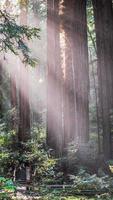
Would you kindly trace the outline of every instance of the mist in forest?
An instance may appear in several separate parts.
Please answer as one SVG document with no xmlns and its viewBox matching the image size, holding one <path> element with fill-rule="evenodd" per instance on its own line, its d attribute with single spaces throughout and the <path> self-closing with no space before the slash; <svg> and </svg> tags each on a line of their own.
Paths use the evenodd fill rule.
<svg viewBox="0 0 113 200">
<path fill-rule="evenodd" d="M 27 20 L 27 25 L 31 27 L 36 27 L 41 29 L 40 34 L 40 41 L 39 39 L 35 39 L 31 41 L 26 41 L 32 53 L 32 57 L 37 59 L 37 63 L 34 69 L 33 67 L 32 67 L 23 63 L 22 62 L 22 58 L 21 53 L 19 56 L 9 52 L 7 53 L 3 53 L 1 57 L 1 61 L 3 64 L 3 69 L 6 73 L 8 77 L 11 81 L 14 86 L 17 90 L 17 95 L 16 93 L 17 97 L 20 90 L 22 94 L 26 101 L 30 103 L 31 109 L 33 111 L 37 113 L 42 111 L 41 109 L 40 111 L 40 106 L 45 108 L 46 102 L 46 68 L 45 70 L 46 64 L 46 42 L 47 44 L 46 37 L 46 19 L 42 20 L 39 14 L 34 14 L 30 7 L 27 11 L 25 18 L 26 16 Z M 19 6 L 18 1 L 4 1 L 0 2 L 1 7 L 4 11 L 4 9 L 12 15 L 16 16 L 16 20 L 19 25 L 21 23 L 20 14 L 21 14 Z"/>
</svg>

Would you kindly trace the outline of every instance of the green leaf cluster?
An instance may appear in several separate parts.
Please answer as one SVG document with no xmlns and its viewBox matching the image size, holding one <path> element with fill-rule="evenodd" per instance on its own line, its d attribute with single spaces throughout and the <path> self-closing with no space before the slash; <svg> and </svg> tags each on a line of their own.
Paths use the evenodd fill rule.
<svg viewBox="0 0 113 200">
<path fill-rule="evenodd" d="M 19 55 L 21 58 L 21 53 L 22 55 L 22 62 L 26 63 L 32 66 L 34 66 L 36 63 L 37 62 L 36 59 L 32 58 L 30 54 L 30 50 L 28 46 L 28 41 L 33 39 L 34 38 L 40 38 L 39 34 L 40 30 L 39 28 L 34 27 L 30 27 L 22 25 L 21 26 L 16 23 L 15 19 L 14 19 L 7 13 L 0 10 L 0 52 L 6 52 L 10 50 L 10 51 L 16 55 Z"/>
<path fill-rule="evenodd" d="M 96 174 L 92 175 L 88 174 L 90 173 L 85 173 L 87 172 L 83 169 L 80 169 L 79 173 L 75 176 L 72 177 L 74 185 L 73 186 L 75 191 L 78 191 L 80 193 L 84 191 L 88 191 L 92 192 L 91 191 L 96 193 L 96 192 L 98 193 L 113 192 L 113 188 L 112 190 L 113 184 L 113 178 L 108 176 L 98 177 Z"/>
<path fill-rule="evenodd" d="M 1 189 L 11 191 L 15 191 L 16 187 L 14 185 L 13 181 L 11 179 L 3 178 L 5 177 L 0 177 L 0 185 Z"/>
</svg>

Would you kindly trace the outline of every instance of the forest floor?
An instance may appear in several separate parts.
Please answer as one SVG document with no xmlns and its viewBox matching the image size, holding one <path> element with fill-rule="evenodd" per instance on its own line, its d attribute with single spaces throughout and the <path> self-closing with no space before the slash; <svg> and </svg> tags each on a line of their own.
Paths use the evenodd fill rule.
<svg viewBox="0 0 113 200">
<path fill-rule="evenodd" d="M 50 197 L 47 195 L 42 197 L 40 196 L 36 196 L 28 195 L 20 193 L 17 193 L 16 197 L 12 197 L 12 200 L 96 200 L 96 198 L 90 198 L 83 196 L 75 196 L 61 197 Z M 110 198 L 109 200 L 111 200 Z"/>
<path fill-rule="evenodd" d="M 108 200 L 113 200 L 113 197 L 107 197 L 106 199 L 106 193 L 104 196 L 104 194 L 100 197 L 101 196 L 93 197 L 94 196 L 90 197 L 81 195 L 82 196 L 76 195 L 78 196 L 74 195 L 76 196 L 68 195 L 70 196 L 63 194 L 65 195 L 55 195 L 55 193 L 49 192 L 45 195 L 44 194 L 42 195 L 37 192 L 33 192 L 29 191 L 31 192 L 26 191 L 25 187 L 18 187 L 16 193 L 14 194 L 10 194 L 10 198 L 8 199 L 13 200 L 105 200 L 103 199 Z"/>
<path fill-rule="evenodd" d="M 47 196 L 44 197 L 38 196 L 39 197 L 35 196 L 33 197 L 29 195 L 25 195 L 18 193 L 16 197 L 12 197 L 12 200 L 96 200 L 101 199 L 99 200 L 103 200 L 106 198 L 97 198 L 93 197 L 91 198 L 84 196 L 75 196 L 61 197 L 53 197 L 51 198 Z M 109 199 L 109 200 L 113 200 L 113 197 Z M 106 200 L 108 200 L 107 198 Z"/>
<path fill-rule="evenodd" d="M 113 196 L 112 196 L 108 193 L 106 193 L 99 195 L 94 196 L 90 197 L 92 196 L 76 195 L 72 195 L 74 196 L 68 194 L 69 191 L 66 191 L 66 193 L 63 193 L 62 189 L 61 191 L 58 195 L 58 191 L 56 189 L 52 191 L 47 190 L 46 194 L 42 192 L 44 191 L 43 189 L 41 194 L 40 190 L 36 191 L 34 190 L 30 191 L 32 190 L 26 190 L 26 185 L 19 185 L 14 193 L 9 193 L 8 198 L 3 198 L 3 197 L 1 198 L 0 196 L 0 200 L 8 200 L 6 199 L 11 200 L 113 200 Z"/>
<path fill-rule="evenodd" d="M 53 196 L 53 193 L 49 193 L 45 195 L 42 196 L 37 193 L 34 192 L 33 194 L 33 192 L 28 194 L 27 192 L 23 191 L 17 191 L 16 194 L 13 194 L 9 196 L 8 200 L 113 200 L 113 196 L 109 197 L 106 198 L 106 196 L 105 198 L 106 194 L 101 196 L 100 198 L 100 196 L 94 197 L 81 196 L 70 196 L 66 195 L 60 196 L 62 195 L 58 196 L 54 194 Z M 4 198 L 2 198 L 2 200 L 4 200 Z M 5 200 L 7 199 L 7 198 L 5 198 Z M 0 199 L 1 200 L 1 198 Z"/>
<path fill-rule="evenodd" d="M 25 192 L 17 191 L 16 195 L 14 197 L 12 194 L 11 199 L 12 200 L 103 200 L 101 199 L 105 200 L 103 199 L 109 200 L 113 200 L 113 197 L 107 198 L 104 197 L 106 196 L 100 197 L 95 197 L 79 196 L 56 196 L 51 193 L 46 194 L 48 195 L 40 196 L 39 194 L 35 193 L 31 193 L 29 194 Z"/>
</svg>

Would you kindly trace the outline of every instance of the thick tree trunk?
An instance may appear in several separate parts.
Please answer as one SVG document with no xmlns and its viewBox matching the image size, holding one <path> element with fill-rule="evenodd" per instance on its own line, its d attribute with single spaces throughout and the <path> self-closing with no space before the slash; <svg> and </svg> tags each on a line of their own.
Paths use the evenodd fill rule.
<svg viewBox="0 0 113 200">
<path fill-rule="evenodd" d="M 60 36 L 59 17 L 59 0 L 54 1 L 48 0 L 47 3 L 48 3 L 47 8 L 48 8 L 47 19 L 47 37 L 48 45 L 47 50 L 48 54 L 47 57 L 48 63 L 47 82 L 48 83 L 47 90 L 47 142 L 50 147 L 54 149 L 55 149 L 58 154 L 62 152 L 62 140 L 63 136 L 62 117 L 62 74 L 60 52 Z"/>
<path fill-rule="evenodd" d="M 78 138 L 79 137 L 80 142 L 87 142 L 89 134 L 88 125 L 88 91 L 89 87 L 88 66 L 88 58 L 87 35 L 86 7 L 86 2 L 81 1 L 73 2 L 73 4 L 67 0 L 63 1 L 52 1 L 48 0 L 48 101 L 47 124 L 47 128 L 48 144 L 54 148 L 56 144 L 59 145 L 58 138 L 59 136 L 63 147 L 67 147 L 68 143 Z M 60 132 L 60 138 L 59 135 L 59 130 Z M 62 131 L 64 127 L 64 132 Z M 55 107 L 57 108 L 55 111 Z"/>
<path fill-rule="evenodd" d="M 36 92 L 37 97 L 35 97 L 35 108 L 38 108 L 34 110 L 34 108 L 32 111 L 32 102 L 31 104 L 31 124 L 36 123 L 38 124 L 36 125 L 42 125 L 43 118 L 42 114 L 43 112 L 43 106 L 45 105 L 42 105 L 42 101 L 38 99 L 39 94 L 39 90 L 37 89 L 37 94 Z M 40 17 L 40 12 L 38 12 L 37 7 L 37 6 L 41 7 L 39 6 L 43 3 L 42 2 L 35 0 L 33 0 L 32 3 L 32 9 L 33 15 L 32 26 L 36 27 L 40 27 L 40 24 L 42 20 Z M 35 66 L 35 69 L 33 69 L 37 82 L 37 86 L 38 88 L 38 82 L 39 82 L 42 70 L 42 63 L 40 63 L 40 67 L 38 62 L 38 65 Z M 31 103 L 32 101 L 33 95 L 36 95 L 32 92 L 32 88 L 30 94 L 31 97 L 31 101 L 30 99 Z M 40 42 L 38 41 L 36 41 L 33 46 L 34 46 L 34 50 L 37 42 L 37 45 L 42 45 L 38 43 Z M 32 46 L 31 44 L 31 48 L 33 48 Z M 38 55 L 39 57 L 41 56 L 39 55 Z M 39 53 L 38 51 L 37 54 Z M 42 62 L 41 59 L 40 61 Z M 41 38 L 42 40 L 42 37 Z M 39 88 L 40 90 L 40 87 Z"/>
<path fill-rule="evenodd" d="M 20 72 L 19 95 L 19 125 L 18 138 L 20 142 L 24 142 L 28 140 L 30 137 L 30 113 L 29 96 L 29 82 L 28 71 L 27 67 L 25 67 L 21 62 L 20 64 Z M 20 21 L 21 25 L 26 25 L 27 23 L 27 0 L 25 5 L 22 4 L 21 7 Z"/>
<path fill-rule="evenodd" d="M 113 84 L 113 77 L 112 79 L 113 73 L 113 58 L 112 54 L 113 46 L 113 17 L 112 4 L 112 0 L 99 0 L 101 1 L 96 0 L 92 0 L 94 9 L 95 22 L 96 36 L 97 51 L 98 65 L 98 73 L 99 93 L 100 106 L 102 122 L 103 136 L 103 151 L 106 159 L 109 159 L 111 156 L 110 141 L 111 129 L 110 118 L 110 114 L 111 110 L 113 113 L 113 100 L 112 102 L 113 96 L 113 88 L 112 90 Z"/>
<path fill-rule="evenodd" d="M 89 136 L 89 76 L 88 57 L 88 51 L 87 32 L 87 26 L 86 7 L 86 0 L 77 0 L 76 2 L 74 1 L 72 2 L 72 6 L 74 10 L 73 21 L 73 60 L 74 66 L 75 80 L 75 84 L 76 100 L 75 98 L 76 106 L 76 116 L 77 120 L 76 127 L 76 137 L 78 137 L 79 143 L 84 143 L 88 142 Z"/>
<path fill-rule="evenodd" d="M 64 122 L 64 148 L 66 148 L 68 144 L 68 143 L 72 142 L 75 138 L 75 121 L 76 123 L 75 116 L 75 98 L 74 83 L 75 79 L 74 75 L 73 56 L 73 19 L 73 11 L 72 2 L 66 0 L 63 2 L 61 2 L 60 7 L 60 13 L 61 35 L 61 43 L 63 40 L 64 44 L 64 50 L 63 48 L 64 53 L 63 57 L 64 63 L 62 63 L 63 73 L 64 71 L 64 78 L 63 76 L 64 82 L 64 87 L 63 94 L 64 92 L 63 99 L 63 104 Z"/>
</svg>

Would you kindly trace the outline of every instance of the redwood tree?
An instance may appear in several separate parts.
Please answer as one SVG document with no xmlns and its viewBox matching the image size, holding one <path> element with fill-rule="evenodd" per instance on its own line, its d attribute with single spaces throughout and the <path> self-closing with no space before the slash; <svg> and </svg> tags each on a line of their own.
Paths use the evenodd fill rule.
<svg viewBox="0 0 113 200">
<path fill-rule="evenodd" d="M 47 43 L 48 41 L 47 50 L 47 58 L 48 62 L 47 63 L 48 67 L 47 74 L 47 84 L 48 82 L 47 91 L 47 141 L 48 145 L 54 149 L 55 149 L 58 154 L 62 152 L 62 143 L 63 135 L 62 116 L 62 71 L 61 66 L 60 47 L 60 28 L 59 9 L 59 0 L 54 1 L 48 0 L 47 3 L 47 9 L 48 7 L 47 14 Z"/>
<path fill-rule="evenodd" d="M 86 6 L 86 0 L 79 0 L 75 1 L 73 0 L 72 2 L 72 6 L 74 10 L 73 19 L 73 60 L 74 66 L 75 80 L 75 84 L 76 100 L 75 98 L 76 104 L 76 116 L 77 120 L 76 125 L 76 136 L 78 137 L 79 143 L 84 143 L 88 142 L 89 136 L 89 89 L 89 76 L 88 57 L 88 50 L 87 31 L 87 25 Z"/>
<path fill-rule="evenodd" d="M 110 117 L 111 113 L 110 113 L 113 109 L 113 82 L 113 77 L 112 79 L 113 73 L 113 57 L 112 53 L 113 47 L 113 15 L 112 4 L 112 0 L 92 0 L 93 4 L 95 21 L 96 39 L 97 50 L 98 66 L 98 73 L 99 93 L 99 98 L 101 114 L 102 121 L 103 139 L 103 148 L 104 154 L 106 159 L 109 159 L 111 156 L 110 142 L 111 138 L 110 139 L 111 132 L 111 128 Z"/>
<path fill-rule="evenodd" d="M 23 142 L 27 141 L 30 137 L 30 113 L 29 96 L 29 84 L 28 69 L 24 64 L 20 62 L 19 86 L 19 125 L 18 136 L 19 142 Z M 27 12 L 28 6 L 27 8 L 28 2 L 27 0 L 26 1 L 22 1 L 20 4 L 21 11 L 20 16 L 20 21 L 21 25 L 26 25 L 27 23 Z"/>
<path fill-rule="evenodd" d="M 61 41 L 64 40 L 64 50 L 63 48 L 64 54 L 63 56 L 64 62 L 62 65 L 63 71 L 64 71 L 63 82 L 63 106 L 64 124 L 64 139 L 63 144 L 64 142 L 64 148 L 67 148 L 68 143 L 72 141 L 76 138 L 75 136 L 76 132 L 75 129 L 76 125 L 75 106 L 75 80 L 73 57 L 73 19 L 74 21 L 73 15 L 74 11 L 73 10 L 73 5 L 71 1 L 65 0 L 64 2 L 60 1 L 60 24 L 61 30 L 60 28 L 61 36 Z"/>
<path fill-rule="evenodd" d="M 58 141 L 58 134 L 60 131 L 60 142 L 62 139 L 62 145 L 67 148 L 67 144 L 73 140 L 79 138 L 80 143 L 88 142 L 89 133 L 88 126 L 89 120 L 88 99 L 89 84 L 88 67 L 88 55 L 87 32 L 86 7 L 86 1 L 73 1 L 71 2 L 67 0 L 63 1 L 52 1 L 48 0 L 48 21 L 47 25 L 48 29 L 48 102 L 47 123 L 47 127 L 48 143 L 54 147 L 56 145 L 56 141 Z M 61 122 L 57 122 L 59 112 Z M 56 101 L 59 95 L 60 99 Z M 61 102 L 59 107 L 58 102 Z M 58 108 L 55 111 L 55 107 Z M 61 124 L 63 120 L 63 126 Z M 58 127 L 60 128 L 58 132 Z"/>
</svg>

